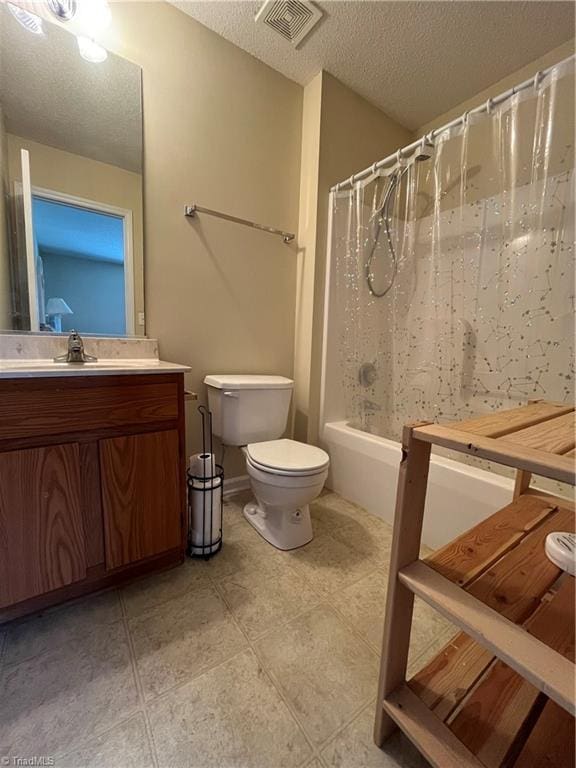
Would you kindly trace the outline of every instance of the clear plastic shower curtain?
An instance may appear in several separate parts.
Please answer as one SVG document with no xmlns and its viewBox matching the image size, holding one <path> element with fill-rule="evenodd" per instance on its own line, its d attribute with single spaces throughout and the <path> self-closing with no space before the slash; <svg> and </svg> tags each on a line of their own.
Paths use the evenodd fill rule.
<svg viewBox="0 0 576 768">
<path fill-rule="evenodd" d="M 397 440 L 405 423 L 413 419 L 449 420 L 520 404 L 533 397 L 567 402 L 574 397 L 574 60 L 561 64 L 543 78 L 482 115 L 470 115 L 459 128 L 445 131 L 434 138 L 431 158 L 396 165 L 333 195 L 332 238 L 341 369 L 347 419 L 353 426 Z M 388 237 L 381 209 L 388 193 Z"/>
</svg>

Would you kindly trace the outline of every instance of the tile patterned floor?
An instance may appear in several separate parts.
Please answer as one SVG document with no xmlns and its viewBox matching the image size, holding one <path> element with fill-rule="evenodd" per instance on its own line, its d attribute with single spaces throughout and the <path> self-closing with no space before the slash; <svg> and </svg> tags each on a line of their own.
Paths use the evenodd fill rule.
<svg viewBox="0 0 576 768">
<path fill-rule="evenodd" d="M 239 494 L 226 502 L 224 549 L 208 563 L 191 561 L 172 571 L 0 628 L 0 756 L 50 756 L 57 768 L 423 768 L 427 764 L 399 733 L 381 751 L 373 745 L 371 734 L 391 535 L 389 525 L 328 491 L 312 506 L 315 538 L 306 548 L 288 553 L 276 551 L 246 523 L 240 513 L 247 494 Z M 449 640 L 455 629 L 423 603 L 416 604 L 409 668 L 410 675 Z"/>
</svg>

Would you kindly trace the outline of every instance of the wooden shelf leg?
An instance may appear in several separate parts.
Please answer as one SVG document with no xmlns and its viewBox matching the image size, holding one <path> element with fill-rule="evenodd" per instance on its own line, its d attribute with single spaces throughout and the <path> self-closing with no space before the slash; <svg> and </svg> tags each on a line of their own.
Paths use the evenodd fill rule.
<svg viewBox="0 0 576 768">
<path fill-rule="evenodd" d="M 513 497 L 514 500 L 526 492 L 529 488 L 531 480 L 532 473 L 526 470 L 520 470 L 520 469 L 516 471 L 515 482 Z"/>
<path fill-rule="evenodd" d="M 515 476 L 515 482 L 513 494 L 513 499 L 515 500 L 529 489 L 532 476 L 532 473 L 527 470 L 517 469 Z M 539 399 L 528 399 L 527 404 L 535 404 L 542 401 Z"/>
<path fill-rule="evenodd" d="M 399 471 L 389 575 L 383 642 L 374 733 L 374 741 L 380 748 L 396 727 L 394 720 L 383 711 L 383 700 L 405 681 L 411 631 L 414 594 L 401 584 L 398 578 L 398 572 L 419 558 L 431 445 L 413 438 L 413 429 L 425 423 L 421 422 L 404 427 L 402 457 Z"/>
</svg>

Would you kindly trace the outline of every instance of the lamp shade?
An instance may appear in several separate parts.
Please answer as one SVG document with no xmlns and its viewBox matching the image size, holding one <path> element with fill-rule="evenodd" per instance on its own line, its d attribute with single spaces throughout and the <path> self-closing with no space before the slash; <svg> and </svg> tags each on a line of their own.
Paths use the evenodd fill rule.
<svg viewBox="0 0 576 768">
<path fill-rule="evenodd" d="M 63 298 L 55 297 L 48 299 L 46 307 L 46 314 L 49 316 L 62 315 L 66 315 L 73 314 L 72 310 Z"/>
</svg>

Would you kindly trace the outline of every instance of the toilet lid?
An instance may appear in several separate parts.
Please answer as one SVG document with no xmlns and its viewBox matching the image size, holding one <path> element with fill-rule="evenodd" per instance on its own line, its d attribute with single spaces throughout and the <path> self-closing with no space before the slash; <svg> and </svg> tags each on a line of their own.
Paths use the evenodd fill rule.
<svg viewBox="0 0 576 768">
<path fill-rule="evenodd" d="M 311 472 L 325 468 L 329 462 L 329 455 L 320 448 L 288 439 L 276 440 L 250 444 L 247 447 L 248 458 L 254 463 L 271 470 L 280 470 L 298 473 Z"/>
</svg>

